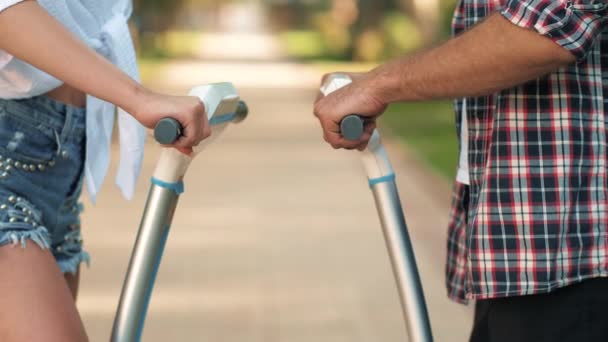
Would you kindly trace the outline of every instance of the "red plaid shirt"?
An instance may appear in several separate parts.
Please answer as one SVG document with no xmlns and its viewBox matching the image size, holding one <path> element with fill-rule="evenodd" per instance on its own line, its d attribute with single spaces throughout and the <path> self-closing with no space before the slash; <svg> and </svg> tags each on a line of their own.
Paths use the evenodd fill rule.
<svg viewBox="0 0 608 342">
<path fill-rule="evenodd" d="M 470 187 L 456 183 L 450 219 L 447 268 L 447 283 L 449 296 L 456 301 L 465 302 L 469 299 L 504 297 L 543 293 L 590 278 L 608 276 L 608 119 L 608 54 L 608 2 L 604 0 L 531 0 L 461 0 L 456 10 L 453 25 L 455 35 L 461 33 L 497 10 L 514 25 L 534 30 L 574 54 L 579 61 L 543 77 L 489 96 L 465 99 L 468 124 L 469 167 Z M 461 122 L 462 100 L 456 102 L 457 123 Z"/>
</svg>

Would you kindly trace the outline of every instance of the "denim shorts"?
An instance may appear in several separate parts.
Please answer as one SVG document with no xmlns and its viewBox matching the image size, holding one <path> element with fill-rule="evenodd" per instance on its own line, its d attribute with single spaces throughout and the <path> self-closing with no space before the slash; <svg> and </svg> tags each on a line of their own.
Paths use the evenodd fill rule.
<svg viewBox="0 0 608 342">
<path fill-rule="evenodd" d="M 85 120 L 85 110 L 61 103 L 44 96 L 20 100 L 10 100 L 0 99 L 0 246 L 9 245 L 26 247 L 26 242 L 31 241 L 43 248 L 50 249 L 61 271 L 65 273 L 76 273 L 81 262 L 88 262 L 89 256 L 82 248 L 82 240 L 80 226 L 80 213 L 83 207 L 78 201 L 81 193 L 84 165 L 86 137 Z"/>
</svg>

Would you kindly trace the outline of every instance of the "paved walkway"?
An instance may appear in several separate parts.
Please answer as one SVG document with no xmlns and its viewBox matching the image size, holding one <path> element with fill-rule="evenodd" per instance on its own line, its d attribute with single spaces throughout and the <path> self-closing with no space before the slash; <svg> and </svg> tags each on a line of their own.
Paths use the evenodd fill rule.
<svg viewBox="0 0 608 342">
<path fill-rule="evenodd" d="M 209 81 L 230 79 L 234 81 L 251 107 L 250 119 L 226 132 L 224 137 L 195 161 L 186 179 L 187 190 L 180 202 L 152 301 L 143 341 L 283 342 L 406 341 L 391 272 L 372 198 L 356 153 L 336 152 L 323 143 L 316 123 L 310 113 L 318 75 L 308 68 L 294 64 L 256 64 L 188 63 L 172 65 L 153 87 L 174 93 L 184 94 L 190 86 Z M 108 341 L 118 296 L 148 188 L 148 181 L 160 149 L 149 140 L 141 183 L 134 201 L 125 202 L 114 187 L 109 186 L 102 192 L 95 208 L 88 204 L 84 217 L 86 244 L 93 256 L 92 269 L 83 272 L 82 288 L 79 305 L 92 341 Z M 446 185 L 431 177 L 399 147 L 391 145 L 390 152 L 399 177 L 399 184 L 419 263 L 437 341 L 466 341 L 471 319 L 471 310 L 451 303 L 445 297 L 443 282 L 444 247 L 448 194 Z"/>
</svg>

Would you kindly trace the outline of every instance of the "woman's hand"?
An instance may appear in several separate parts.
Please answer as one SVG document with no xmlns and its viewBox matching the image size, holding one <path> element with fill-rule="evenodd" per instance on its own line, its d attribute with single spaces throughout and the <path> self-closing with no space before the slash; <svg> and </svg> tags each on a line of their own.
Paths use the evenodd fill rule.
<svg viewBox="0 0 608 342">
<path fill-rule="evenodd" d="M 0 48 L 20 59 L 54 76 L 80 91 L 112 103 L 126 110 L 145 126 L 152 129 L 163 118 L 170 117 L 179 121 L 183 127 L 183 136 L 173 145 L 186 153 L 211 134 L 204 107 L 198 98 L 172 96 L 157 94 L 147 90 L 122 71 L 87 46 L 70 32 L 35 1 L 24 1 L 8 8 L 0 13 Z"/>
<path fill-rule="evenodd" d="M 211 130 L 203 103 L 197 97 L 185 96 L 174 96 L 158 94 L 144 89 L 142 89 L 137 97 L 136 106 L 131 109 L 125 109 L 131 113 L 137 120 L 147 128 L 154 129 L 157 123 L 161 120 L 168 117 L 175 119 L 182 125 L 182 135 L 172 146 L 188 153 L 203 140 L 211 135 Z"/>
</svg>

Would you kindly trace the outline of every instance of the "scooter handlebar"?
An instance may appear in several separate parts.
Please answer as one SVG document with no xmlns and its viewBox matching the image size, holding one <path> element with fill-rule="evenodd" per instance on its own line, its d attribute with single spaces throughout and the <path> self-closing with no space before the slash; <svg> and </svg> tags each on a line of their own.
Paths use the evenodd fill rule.
<svg viewBox="0 0 608 342">
<path fill-rule="evenodd" d="M 170 118 L 164 118 L 157 123 L 154 130 L 154 136 L 157 142 L 163 145 L 171 145 L 180 138 L 183 132 L 183 129 L 181 125 L 176 119 Z M 233 123 L 237 123 L 243 121 L 247 116 L 249 112 L 247 104 L 243 101 L 239 101 L 236 111 L 229 121 Z M 213 121 L 209 124 L 213 125 Z"/>
<path fill-rule="evenodd" d="M 352 141 L 358 141 L 363 136 L 364 132 L 365 123 L 364 119 L 360 116 L 355 114 L 350 115 L 343 118 L 340 124 L 341 135 L 347 140 Z"/>
</svg>

